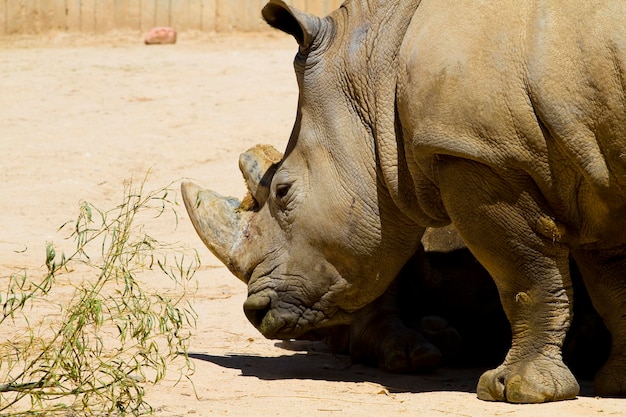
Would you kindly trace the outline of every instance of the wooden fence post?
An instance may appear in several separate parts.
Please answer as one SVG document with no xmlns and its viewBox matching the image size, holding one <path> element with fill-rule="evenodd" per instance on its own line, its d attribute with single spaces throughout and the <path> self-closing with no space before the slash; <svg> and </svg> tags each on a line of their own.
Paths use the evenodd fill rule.
<svg viewBox="0 0 626 417">
<path fill-rule="evenodd" d="M 39 33 L 52 30 L 75 31 L 90 33 L 103 33 L 117 29 L 127 29 L 145 32 L 156 26 L 171 26 L 180 32 L 188 30 L 227 32 L 238 31 L 256 31 L 268 29 L 259 13 L 267 0 L 0 0 L 0 34 L 21 33 Z M 287 0 L 288 4 L 313 14 L 323 17 L 339 6 L 343 0 Z"/>
<path fill-rule="evenodd" d="M 154 26 L 170 26 L 170 0 L 155 0 L 156 8 L 155 19 Z"/>
<path fill-rule="evenodd" d="M 202 0 L 202 31 L 217 31 L 217 0 Z"/>
<path fill-rule="evenodd" d="M 92 33 L 96 32 L 96 0 L 81 0 L 80 19 L 80 28 L 81 32 Z"/>
<path fill-rule="evenodd" d="M 25 11 L 25 5 L 20 1 L 11 1 L 7 2 L 6 15 L 6 32 L 10 34 L 15 33 L 19 33 L 23 32 L 24 15 Z"/>
<path fill-rule="evenodd" d="M 115 29 L 115 0 L 95 0 L 95 29 L 96 33 L 105 33 Z"/>
<path fill-rule="evenodd" d="M 141 0 L 140 5 L 141 14 L 140 21 L 140 30 L 145 33 L 155 26 L 156 12 L 156 4 L 155 0 Z"/>
<path fill-rule="evenodd" d="M 0 35 L 3 35 L 7 33 L 7 0 L 0 0 Z"/>
<path fill-rule="evenodd" d="M 66 0 L 66 8 L 67 12 L 66 19 L 66 30 L 72 32 L 77 32 L 81 31 L 81 0 Z"/>
</svg>

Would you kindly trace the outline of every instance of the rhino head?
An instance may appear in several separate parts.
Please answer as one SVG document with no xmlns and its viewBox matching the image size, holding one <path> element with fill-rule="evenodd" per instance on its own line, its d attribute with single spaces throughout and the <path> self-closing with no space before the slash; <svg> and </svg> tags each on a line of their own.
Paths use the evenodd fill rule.
<svg viewBox="0 0 626 417">
<path fill-rule="evenodd" d="M 267 146 L 258 146 L 241 155 L 240 164 L 249 192 L 243 202 L 188 183 L 182 184 L 182 193 L 188 212 L 197 232 L 207 246 L 248 288 L 248 297 L 244 304 L 245 315 L 265 337 L 281 339 L 297 338 L 317 329 L 350 323 L 356 313 L 383 293 L 408 259 L 415 252 L 423 230 L 395 205 L 380 177 L 372 128 L 366 115 L 367 102 L 355 107 L 354 95 L 365 96 L 367 92 L 355 90 L 366 86 L 365 80 L 350 79 L 349 68 L 339 68 L 337 57 L 347 55 L 351 47 L 342 28 L 346 15 L 343 9 L 324 19 L 300 12 L 280 1 L 270 1 L 263 10 L 263 16 L 269 24 L 294 36 L 300 47 L 294 65 L 300 92 L 296 119 L 284 156 Z"/>
</svg>

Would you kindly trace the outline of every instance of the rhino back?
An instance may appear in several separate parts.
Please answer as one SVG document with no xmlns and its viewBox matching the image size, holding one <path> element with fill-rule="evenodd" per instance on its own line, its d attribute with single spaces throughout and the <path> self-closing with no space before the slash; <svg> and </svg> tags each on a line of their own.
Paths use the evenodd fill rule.
<svg viewBox="0 0 626 417">
<path fill-rule="evenodd" d="M 412 175 L 418 189 L 437 188 L 437 161 L 441 154 L 464 158 L 488 165 L 501 172 L 521 172 L 531 177 L 557 216 L 578 224 L 579 229 L 597 230 L 607 223 L 607 216 L 626 218 L 626 100 L 624 78 L 626 58 L 626 4 L 620 1 L 598 2 L 535 1 L 467 2 L 423 0 L 411 23 L 402 46 L 398 78 L 398 109 L 404 135 L 405 151 L 412 164 Z M 433 206 L 432 192 L 423 192 L 428 198 L 420 203 Z"/>
<path fill-rule="evenodd" d="M 626 4 L 622 1 L 591 1 L 578 4 L 575 12 L 569 7 L 541 9 L 533 19 L 532 34 L 529 38 L 529 49 L 527 61 L 529 93 L 538 116 L 559 148 L 594 187 L 600 190 L 608 189 L 615 180 L 624 192 L 626 188 L 626 96 L 625 91 L 626 59 Z"/>
<path fill-rule="evenodd" d="M 616 230 L 626 230 L 626 33 L 626 5 L 623 1 L 583 2 L 574 14 L 567 8 L 545 10 L 537 19 L 527 62 L 529 93 L 535 111 L 543 129 L 549 154 L 554 188 L 560 200 L 566 202 L 576 195 L 575 203 L 567 215 L 577 221 L 583 230 L 583 243 L 606 239 L 608 245 L 625 243 L 622 231 L 616 243 L 612 238 Z"/>
</svg>

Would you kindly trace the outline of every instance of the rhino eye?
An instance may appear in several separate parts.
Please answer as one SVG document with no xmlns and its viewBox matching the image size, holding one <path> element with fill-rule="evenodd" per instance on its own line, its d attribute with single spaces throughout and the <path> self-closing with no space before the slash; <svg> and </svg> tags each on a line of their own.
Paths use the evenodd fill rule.
<svg viewBox="0 0 626 417">
<path fill-rule="evenodd" d="M 289 175 L 289 173 L 284 170 L 279 170 L 275 175 L 272 184 L 272 193 L 274 200 L 278 206 L 282 210 L 287 209 L 293 194 L 291 191 L 294 183 L 294 178 Z"/>
<path fill-rule="evenodd" d="M 287 195 L 291 187 L 291 184 L 285 183 L 281 184 L 277 184 L 275 192 L 276 198 L 280 200 L 284 199 Z"/>
</svg>

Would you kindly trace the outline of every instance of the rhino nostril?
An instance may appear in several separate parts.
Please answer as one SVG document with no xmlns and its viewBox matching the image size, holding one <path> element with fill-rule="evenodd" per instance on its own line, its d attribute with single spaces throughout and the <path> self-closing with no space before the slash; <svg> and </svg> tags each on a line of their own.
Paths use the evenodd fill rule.
<svg viewBox="0 0 626 417">
<path fill-rule="evenodd" d="M 245 314 L 248 319 L 254 326 L 258 328 L 261 324 L 264 318 L 271 309 L 271 299 L 266 296 L 256 296 L 254 295 L 249 297 L 244 303 L 244 310 Z"/>
</svg>

